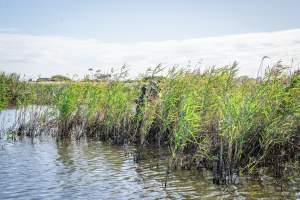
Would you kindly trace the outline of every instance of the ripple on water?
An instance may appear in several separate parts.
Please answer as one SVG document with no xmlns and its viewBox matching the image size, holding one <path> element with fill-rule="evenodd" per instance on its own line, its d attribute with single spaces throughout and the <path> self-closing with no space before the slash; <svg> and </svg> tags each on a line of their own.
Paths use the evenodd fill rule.
<svg viewBox="0 0 300 200">
<path fill-rule="evenodd" d="M 248 199 L 271 198 L 278 199 L 299 198 L 300 194 L 300 181 L 298 177 L 280 192 L 271 180 L 267 180 L 267 183 L 249 182 L 237 187 L 233 186 L 226 188 L 219 187 L 212 184 L 211 176 L 202 176 L 198 171 L 183 171 L 179 170 L 170 174 L 168 178 L 167 188 L 165 190 L 164 186 L 166 167 L 166 160 L 159 157 L 143 160 L 138 164 L 133 162 L 133 158 L 129 152 L 135 151 L 133 147 L 124 148 L 99 142 L 87 141 L 74 142 L 76 141 L 55 142 L 52 138 L 38 138 L 33 140 L 13 141 L 0 139 L 0 144 L 4 146 L 0 151 L 0 199 L 77 199 L 81 198 L 90 199 L 190 199 Z"/>
</svg>

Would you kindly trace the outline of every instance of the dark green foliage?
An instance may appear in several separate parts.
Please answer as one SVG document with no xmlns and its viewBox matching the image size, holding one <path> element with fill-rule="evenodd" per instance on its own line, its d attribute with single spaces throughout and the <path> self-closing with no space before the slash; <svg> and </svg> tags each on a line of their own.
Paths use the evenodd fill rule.
<svg viewBox="0 0 300 200">
<path fill-rule="evenodd" d="M 60 82 L 71 81 L 71 79 L 66 76 L 62 75 L 55 75 L 51 77 L 50 80 L 54 82 Z"/>
</svg>

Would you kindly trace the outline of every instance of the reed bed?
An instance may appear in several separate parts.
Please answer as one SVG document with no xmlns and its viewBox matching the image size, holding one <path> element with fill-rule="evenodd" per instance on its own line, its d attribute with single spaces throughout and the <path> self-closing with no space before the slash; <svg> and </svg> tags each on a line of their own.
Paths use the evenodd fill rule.
<svg viewBox="0 0 300 200">
<path fill-rule="evenodd" d="M 19 105 L 47 105 L 56 111 L 51 114 L 38 116 L 32 118 L 46 121 L 45 117 L 50 118 L 51 127 L 55 127 L 55 134 L 58 139 L 72 137 L 78 139 L 85 137 L 111 141 L 118 144 L 133 143 L 139 145 L 141 151 L 144 145 L 168 146 L 171 153 L 170 168 L 175 169 L 179 167 L 184 169 L 201 168 L 210 169 L 213 173 L 213 181 L 217 184 L 230 184 L 236 182 L 235 177 L 241 173 L 257 174 L 259 169 L 266 167 L 272 168 L 276 177 L 283 177 L 287 165 L 293 163 L 299 163 L 300 133 L 300 75 L 299 71 L 292 72 L 288 67 L 279 62 L 272 67 L 266 69 L 264 77 L 254 79 L 237 76 L 238 68 L 236 63 L 220 68 L 211 68 L 202 72 L 198 70 L 171 69 L 166 76 L 158 76 L 162 70 L 161 66 L 149 71 L 146 77 L 129 82 L 125 80 L 127 72 L 123 67 L 120 72 L 114 75 L 112 79 L 100 82 L 70 82 L 63 84 L 46 85 L 30 84 L 19 80 L 11 87 L 8 83 L 11 75 L 1 74 L 0 78 L 1 82 L 0 87 L 1 94 L 0 101 L 0 109 L 11 103 Z M 36 120 L 30 127 L 38 126 Z"/>
</svg>

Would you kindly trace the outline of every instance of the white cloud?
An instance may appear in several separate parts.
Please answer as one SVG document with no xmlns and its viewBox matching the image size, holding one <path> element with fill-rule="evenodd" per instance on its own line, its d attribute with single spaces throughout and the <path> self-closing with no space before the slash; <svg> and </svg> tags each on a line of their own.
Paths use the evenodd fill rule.
<svg viewBox="0 0 300 200">
<path fill-rule="evenodd" d="M 194 64 L 201 60 L 203 68 L 212 65 L 220 66 L 229 64 L 236 60 L 240 63 L 240 74 L 256 75 L 260 61 L 263 56 L 268 56 L 275 62 L 281 59 L 287 63 L 294 59 L 296 66 L 300 60 L 300 29 L 274 32 L 256 33 L 228 36 L 203 38 L 197 39 L 176 40 L 153 42 L 123 43 L 106 43 L 93 39 L 83 40 L 72 38 L 52 36 L 36 36 L 12 34 L 0 34 L 0 71 L 15 72 L 29 76 L 47 76 L 60 73 L 72 75 L 77 74 L 82 75 L 88 72 L 87 68 L 102 69 L 105 73 L 112 67 L 119 67 L 126 62 L 130 67 L 130 74 L 134 76 L 145 71 L 146 67 L 155 66 L 160 63 L 167 66 L 180 65 L 186 65 L 190 60 Z"/>
</svg>

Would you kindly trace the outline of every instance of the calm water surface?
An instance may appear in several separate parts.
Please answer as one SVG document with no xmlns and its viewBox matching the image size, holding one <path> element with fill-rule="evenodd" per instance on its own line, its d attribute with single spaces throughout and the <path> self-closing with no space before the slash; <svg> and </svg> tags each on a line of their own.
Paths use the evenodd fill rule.
<svg viewBox="0 0 300 200">
<path fill-rule="evenodd" d="M 2 136 L 0 143 L 0 199 L 122 199 L 295 199 L 300 198 L 300 177 L 293 177 L 290 182 L 283 184 L 278 184 L 272 179 L 266 176 L 260 181 L 247 181 L 244 177 L 240 186 L 221 187 L 213 185 L 210 174 L 206 171 L 203 175 L 197 171 L 176 171 L 169 176 L 167 189 L 164 189 L 166 158 L 158 155 L 164 154 L 164 150 L 155 150 L 157 156 L 135 163 L 133 157 L 134 147 L 122 147 L 94 141 L 69 141 L 57 142 L 50 137 L 44 137 L 14 141 L 6 139 Z M 14 111 L 10 110 L 0 113 L 0 122 L 3 127 L 10 125 Z M 150 148 L 147 155 L 154 154 Z"/>
</svg>

